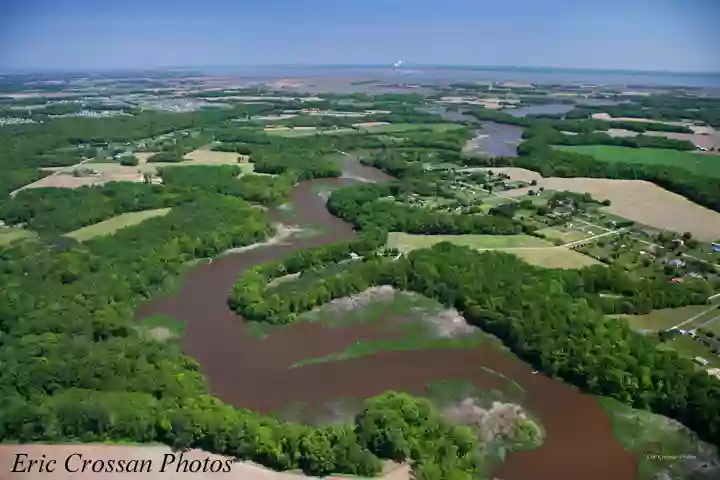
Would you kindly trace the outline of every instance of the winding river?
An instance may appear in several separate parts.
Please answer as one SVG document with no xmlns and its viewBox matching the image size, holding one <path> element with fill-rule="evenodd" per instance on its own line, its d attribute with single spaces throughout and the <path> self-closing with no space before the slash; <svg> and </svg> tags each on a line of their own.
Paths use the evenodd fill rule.
<svg viewBox="0 0 720 480">
<path fill-rule="evenodd" d="M 226 299 L 239 273 L 252 266 L 279 259 L 292 252 L 349 239 L 353 236 L 352 227 L 328 213 L 317 190 L 341 186 L 351 180 L 335 179 L 306 181 L 296 186 L 292 192 L 293 214 L 280 210 L 268 210 L 272 220 L 301 226 L 322 225 L 323 232 L 311 237 L 295 236 L 282 243 L 225 255 L 210 263 L 197 265 L 187 274 L 180 291 L 144 305 L 137 314 L 140 318 L 156 314 L 170 315 L 187 323 L 181 345 L 184 352 L 197 360 L 213 394 L 235 406 L 271 413 L 298 402 L 318 407 L 340 398 L 365 398 L 393 388 L 421 394 L 429 382 L 452 379 L 470 381 L 481 387 L 504 389 L 507 381 L 485 369 L 495 370 L 518 383 L 525 391 L 523 405 L 540 418 L 547 434 L 543 446 L 531 451 L 510 454 L 492 475 L 503 480 L 550 479 L 559 480 L 632 480 L 636 476 L 637 458 L 622 449 L 613 436 L 610 421 L 595 399 L 560 381 L 532 373 L 532 368 L 496 347 L 484 346 L 472 349 L 444 349 L 405 351 L 388 351 L 348 360 L 320 363 L 289 369 L 297 361 L 342 351 L 362 338 L 391 338 L 393 318 L 340 328 L 324 328 L 317 324 L 296 324 L 274 330 L 263 340 L 250 333 L 244 321 L 227 308 Z M 361 165 L 352 157 L 347 157 L 344 177 L 371 181 L 390 178 L 375 169 Z"/>
</svg>

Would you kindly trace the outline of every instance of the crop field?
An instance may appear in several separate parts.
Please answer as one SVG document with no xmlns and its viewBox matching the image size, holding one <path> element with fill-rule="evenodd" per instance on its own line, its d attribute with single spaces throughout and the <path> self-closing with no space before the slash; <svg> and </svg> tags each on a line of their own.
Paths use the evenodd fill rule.
<svg viewBox="0 0 720 480">
<path fill-rule="evenodd" d="M 593 258 L 565 247 L 553 247 L 555 248 L 506 250 L 508 252 L 516 255 L 528 263 L 545 268 L 572 269 L 577 269 L 589 266 L 602 264 Z"/>
<path fill-rule="evenodd" d="M 394 232 L 389 234 L 387 247 L 397 249 L 402 252 L 407 252 L 415 249 L 428 248 L 437 243 L 448 241 L 452 243 L 480 250 L 499 250 L 516 255 L 531 264 L 547 268 L 581 268 L 592 265 L 599 264 L 595 259 L 570 249 L 556 246 L 545 240 L 526 235 L 414 235 Z"/>
<path fill-rule="evenodd" d="M 193 164 L 214 165 L 223 165 L 227 164 L 232 165 L 239 163 L 239 157 L 244 163 L 248 161 L 249 157 L 230 152 L 222 152 L 205 149 L 197 149 L 187 154 L 184 158 L 193 162 Z"/>
<path fill-rule="evenodd" d="M 170 207 L 158 209 L 141 211 L 122 214 L 99 223 L 87 226 L 66 234 L 66 236 L 70 237 L 82 242 L 93 238 L 99 236 L 111 234 L 120 229 L 138 224 L 150 218 L 167 215 L 170 211 Z"/>
<path fill-rule="evenodd" d="M 590 155 L 603 162 L 616 163 L 633 163 L 651 165 L 665 165 L 683 168 L 698 174 L 720 178 L 720 159 L 711 155 L 701 155 L 696 153 L 666 149 L 621 147 L 605 145 L 586 145 L 584 146 L 556 146 L 555 148 L 566 151 L 583 154 Z"/>
<path fill-rule="evenodd" d="M 548 190 L 588 193 L 598 200 L 611 200 L 611 205 L 602 209 L 606 212 L 645 225 L 662 230 L 668 230 L 682 233 L 688 231 L 699 240 L 712 241 L 720 237 L 720 214 L 694 203 L 689 200 L 646 181 L 591 178 L 563 178 L 553 177 L 543 178 L 538 173 L 520 168 L 491 168 L 492 172 L 509 174 L 511 178 L 525 181 L 538 180 L 538 185 Z M 715 157 L 697 155 L 702 158 L 711 159 Z"/>
<path fill-rule="evenodd" d="M 13 241 L 23 238 L 30 238 L 34 237 L 34 233 L 27 230 L 22 229 L 18 228 L 12 228 L 0 227 L 0 246 L 6 245 Z"/>
</svg>

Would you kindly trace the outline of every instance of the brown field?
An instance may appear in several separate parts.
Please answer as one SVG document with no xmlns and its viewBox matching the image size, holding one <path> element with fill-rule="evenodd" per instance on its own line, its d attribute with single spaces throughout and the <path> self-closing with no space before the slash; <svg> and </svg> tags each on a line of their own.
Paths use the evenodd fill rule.
<svg viewBox="0 0 720 480">
<path fill-rule="evenodd" d="M 232 165 L 239 163 L 237 158 L 242 157 L 245 162 L 249 161 L 249 156 L 242 156 L 232 152 L 219 152 L 206 149 L 197 149 L 187 154 L 184 158 L 188 160 L 192 160 L 194 164 L 215 165 L 229 164 Z M 186 164 L 186 162 L 182 162 L 182 164 Z"/>
<path fill-rule="evenodd" d="M 181 452 L 175 452 L 176 462 L 166 465 L 165 472 L 160 472 L 166 454 L 173 453 L 167 446 L 135 446 L 92 444 L 48 445 L 34 444 L 32 445 L 0 445 L 0 463 L 3 473 L 0 478 L 23 480 L 48 479 L 53 480 L 86 479 L 118 480 L 130 477 L 139 480 L 168 480 L 180 477 L 202 480 L 213 480 L 219 478 L 230 480 L 296 480 L 316 478 L 303 475 L 299 473 L 276 472 L 249 462 L 235 462 L 231 464 L 231 471 L 227 473 L 220 471 L 215 473 L 199 471 L 195 473 L 184 472 L 182 466 L 177 472 Z M 85 472 L 72 473 L 65 470 L 65 462 L 68 458 L 70 470 L 76 470 L 82 467 L 82 462 L 77 456 L 69 457 L 76 453 L 82 455 L 82 460 L 150 460 L 145 464 L 150 466 L 152 472 L 95 473 L 90 470 L 90 464 Z M 28 454 L 30 459 L 40 459 L 43 454 L 46 460 L 56 460 L 55 471 L 51 473 L 10 473 L 18 453 Z M 386 474 L 377 478 L 381 480 L 410 480 L 410 469 L 408 465 L 387 464 Z M 188 460 L 188 464 L 196 460 L 203 461 L 209 457 L 209 463 L 215 460 L 225 461 L 229 458 L 197 450 L 182 453 L 182 460 Z M 348 477 L 333 477 L 328 478 L 340 480 L 349 480 Z"/>
<path fill-rule="evenodd" d="M 610 121 L 642 122 L 649 123 L 659 123 L 663 124 L 674 125 L 688 126 L 691 124 L 688 122 L 673 122 L 656 120 L 645 118 L 623 117 L 613 117 L 606 113 L 596 113 L 591 116 L 594 119 Z"/>
<path fill-rule="evenodd" d="M 599 264 L 601 263 L 593 258 L 568 248 L 560 247 L 547 248 L 509 249 L 504 251 L 516 255 L 531 264 L 547 268 L 570 269 L 576 269 Z"/>
<path fill-rule="evenodd" d="M 69 188 L 74 189 L 82 186 L 95 185 L 103 183 L 108 180 L 103 180 L 99 177 L 76 177 L 70 174 L 60 173 L 56 175 L 51 175 L 26 186 L 25 188 L 42 188 L 46 187 L 63 188 Z"/>
<path fill-rule="evenodd" d="M 164 167 L 173 166 L 202 165 L 239 165 L 245 173 L 252 173 L 253 165 L 249 161 L 249 156 L 228 152 L 217 152 L 205 149 L 197 149 L 184 157 L 187 161 L 179 162 L 167 162 L 147 163 L 147 158 L 154 154 L 153 152 L 140 152 L 136 154 L 140 162 L 138 166 L 125 166 L 118 163 L 87 163 L 64 167 L 48 167 L 42 169 L 54 173 L 23 188 L 39 188 L 44 187 L 67 188 L 76 188 L 87 185 L 98 185 L 109 182 L 117 181 L 143 182 L 143 173 L 157 174 L 158 170 Z M 72 172 L 77 168 L 88 168 L 100 173 L 96 176 L 75 177 Z"/>
<path fill-rule="evenodd" d="M 690 231 L 699 240 L 711 241 L 720 237 L 720 214 L 692 202 L 681 196 L 663 189 L 649 182 L 636 180 L 623 180 L 588 178 L 542 178 L 538 173 L 515 167 L 489 169 L 495 172 L 507 173 L 513 179 L 525 181 L 538 180 L 538 185 L 550 190 L 582 192 L 589 193 L 598 200 L 610 199 L 611 206 L 605 208 L 608 212 L 655 228 L 680 232 Z M 504 195 L 523 195 L 528 189 L 521 189 L 504 193 Z"/>
</svg>

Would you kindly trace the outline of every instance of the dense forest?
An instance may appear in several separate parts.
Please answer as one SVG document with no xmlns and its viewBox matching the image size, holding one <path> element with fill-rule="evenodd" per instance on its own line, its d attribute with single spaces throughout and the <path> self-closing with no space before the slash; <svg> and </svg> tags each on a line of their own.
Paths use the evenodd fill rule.
<svg viewBox="0 0 720 480">
<path fill-rule="evenodd" d="M 0 373 L 0 437 L 8 441 L 158 441 L 180 448 L 196 447 L 260 463 L 281 470 L 301 468 L 309 474 L 322 475 L 334 472 L 369 476 L 380 471 L 380 458 L 415 461 L 418 478 L 472 479 L 478 451 L 475 435 L 466 428 L 447 424 L 427 401 L 392 392 L 368 401 L 353 424 L 316 428 L 286 423 L 244 410 L 236 410 L 205 394 L 207 388 L 195 362 L 181 355 L 177 348 L 151 340 L 133 327 L 132 316 L 138 302 L 174 285 L 187 260 L 213 255 L 226 249 L 259 241 L 269 234 L 270 226 L 261 213 L 241 200 L 222 195 L 208 194 L 174 208 L 169 214 L 82 244 L 23 242 L 0 251 L 0 364 L 4 365 Z M 364 238 L 347 246 L 360 252 L 367 251 L 385 239 Z"/>
<path fill-rule="evenodd" d="M 277 177 L 260 175 L 246 174 L 241 176 L 241 167 L 234 165 L 204 166 L 185 166 L 181 168 L 167 167 L 161 170 L 161 174 L 164 186 L 169 189 L 188 190 L 198 189 L 202 191 L 234 196 L 250 201 L 267 205 L 271 205 L 286 199 L 291 187 L 296 179 L 292 174 L 285 174 Z"/>
<path fill-rule="evenodd" d="M 86 186 L 75 189 L 43 188 L 23 190 L 0 205 L 0 219 L 9 225 L 23 225 L 28 229 L 43 234 L 61 234 L 108 219 L 119 214 L 184 204 L 204 193 L 220 193 L 267 205 L 275 204 L 286 199 L 291 187 L 298 179 L 290 173 L 278 176 L 244 175 L 238 178 L 241 170 L 238 166 L 222 165 L 218 166 L 200 166 L 166 167 L 160 171 L 165 185 L 124 182 L 112 182 L 98 186 Z"/>
<path fill-rule="evenodd" d="M 23 190 L 17 193 L 12 199 L 0 204 L 0 218 L 9 225 L 25 224 L 26 228 L 41 233 L 57 234 L 66 233 L 84 226 L 96 223 L 122 213 L 172 206 L 188 201 L 191 197 L 177 190 L 167 189 L 157 185 L 140 184 L 128 182 L 112 182 L 101 186 L 91 187 L 87 186 L 76 189 L 42 188 Z"/>
</svg>

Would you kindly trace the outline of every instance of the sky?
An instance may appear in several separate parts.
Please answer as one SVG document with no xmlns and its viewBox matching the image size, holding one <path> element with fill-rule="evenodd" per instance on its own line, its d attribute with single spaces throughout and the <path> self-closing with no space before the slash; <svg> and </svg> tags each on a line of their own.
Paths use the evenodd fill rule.
<svg viewBox="0 0 720 480">
<path fill-rule="evenodd" d="M 529 66 L 705 72 L 720 72 L 720 0 L 273 0 L 0 0 L 0 71 L 44 69 L 107 69 L 300 64 L 390 64 L 401 59 L 407 64 L 501 66 Z"/>
</svg>

